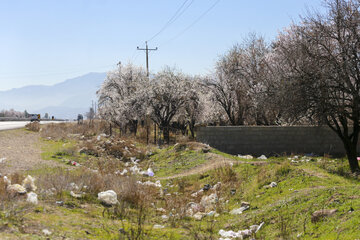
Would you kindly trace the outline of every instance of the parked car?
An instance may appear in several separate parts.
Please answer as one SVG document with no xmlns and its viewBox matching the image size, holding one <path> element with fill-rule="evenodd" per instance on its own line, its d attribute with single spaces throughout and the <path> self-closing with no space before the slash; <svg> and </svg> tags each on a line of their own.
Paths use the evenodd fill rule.
<svg viewBox="0 0 360 240">
<path fill-rule="evenodd" d="M 30 121 L 33 122 L 40 122 L 40 114 L 31 114 Z"/>
</svg>

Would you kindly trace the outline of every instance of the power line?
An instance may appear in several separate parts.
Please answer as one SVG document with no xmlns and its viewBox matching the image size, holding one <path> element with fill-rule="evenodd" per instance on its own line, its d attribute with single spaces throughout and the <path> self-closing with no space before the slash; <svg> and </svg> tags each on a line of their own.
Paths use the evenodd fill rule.
<svg viewBox="0 0 360 240">
<path fill-rule="evenodd" d="M 189 0 L 185 0 L 182 4 L 177 10 L 174 14 L 166 23 L 159 31 L 146 41 L 149 42 L 159 35 L 160 34 L 168 27 L 178 19 L 189 7 L 193 4 L 194 0 L 191 0 L 191 1 L 187 6 L 186 4 Z"/>
<path fill-rule="evenodd" d="M 178 34 L 174 37 L 159 46 L 163 46 L 171 42 L 176 39 L 182 35 L 197 23 L 208 13 L 221 1 L 219 0 L 218 0 L 213 4 L 204 12 L 194 21 Z"/>
</svg>

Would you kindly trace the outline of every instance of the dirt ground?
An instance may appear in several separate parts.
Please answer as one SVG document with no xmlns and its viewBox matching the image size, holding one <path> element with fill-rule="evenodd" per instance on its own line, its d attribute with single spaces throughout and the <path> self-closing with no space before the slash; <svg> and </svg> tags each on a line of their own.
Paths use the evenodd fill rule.
<svg viewBox="0 0 360 240">
<path fill-rule="evenodd" d="M 53 166 L 57 163 L 50 161 L 46 161 L 41 159 L 41 149 L 40 138 L 39 133 L 32 132 L 26 131 L 23 129 L 18 129 L 14 130 L 0 131 L 0 174 L 5 175 L 17 172 L 34 169 L 38 168 L 44 165 L 49 165 Z"/>
<path fill-rule="evenodd" d="M 202 164 L 184 172 L 167 177 L 159 178 L 157 179 L 161 180 L 168 179 L 173 179 L 181 177 L 184 177 L 192 175 L 199 174 L 206 172 L 210 170 L 222 167 L 227 165 L 238 164 L 249 164 L 258 165 L 267 164 L 267 162 L 265 161 L 242 161 L 230 159 L 213 153 L 207 153 L 207 159 L 206 163 Z"/>
</svg>

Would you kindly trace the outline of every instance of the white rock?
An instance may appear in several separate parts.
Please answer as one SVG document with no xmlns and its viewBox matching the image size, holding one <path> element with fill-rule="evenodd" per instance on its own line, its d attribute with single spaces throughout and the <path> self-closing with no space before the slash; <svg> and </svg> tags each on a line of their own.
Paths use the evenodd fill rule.
<svg viewBox="0 0 360 240">
<path fill-rule="evenodd" d="M 53 233 L 47 229 L 43 229 L 42 231 L 45 236 L 49 236 Z"/>
<path fill-rule="evenodd" d="M 193 215 L 193 218 L 196 220 L 201 220 L 204 216 L 206 214 L 199 212 L 197 212 L 197 213 Z"/>
<path fill-rule="evenodd" d="M 73 182 L 68 185 L 70 185 L 70 189 L 73 190 L 79 190 L 79 188 L 77 184 Z"/>
<path fill-rule="evenodd" d="M 238 157 L 240 158 L 247 159 L 253 159 L 253 156 L 249 155 L 240 155 L 239 153 Z"/>
<path fill-rule="evenodd" d="M 209 210 L 215 207 L 213 206 L 218 202 L 218 198 L 216 193 L 214 193 L 208 196 L 203 196 L 200 203 L 205 209 L 205 210 Z"/>
<path fill-rule="evenodd" d="M 269 188 L 270 186 L 272 188 L 277 186 L 277 183 L 276 182 L 272 182 L 269 184 Z"/>
<path fill-rule="evenodd" d="M 261 156 L 256 159 L 266 160 L 268 158 L 264 155 L 261 155 Z"/>
<path fill-rule="evenodd" d="M 81 194 L 77 194 L 72 191 L 71 190 L 70 194 L 72 197 L 77 198 L 77 199 L 82 198 L 83 195 Z"/>
<path fill-rule="evenodd" d="M 162 225 L 156 224 L 152 227 L 155 229 L 161 229 L 165 227 Z"/>
<path fill-rule="evenodd" d="M 6 160 L 5 156 L 4 158 L 0 158 L 0 163 L 2 163 Z"/>
<path fill-rule="evenodd" d="M 103 203 L 104 203 L 108 205 L 116 205 L 118 203 L 116 191 L 115 193 L 113 190 L 109 190 L 107 191 L 98 193 L 98 200 L 99 200 Z"/>
<path fill-rule="evenodd" d="M 37 205 L 38 203 L 38 197 L 36 193 L 32 192 L 31 192 L 27 194 L 27 199 L 26 201 L 32 204 Z"/>
<path fill-rule="evenodd" d="M 241 208 L 234 209 L 230 211 L 230 214 L 235 215 L 242 214 L 242 212 L 250 208 L 249 207 L 247 204 L 247 206 L 239 207 Z"/>
<path fill-rule="evenodd" d="M 166 210 L 163 208 L 157 208 L 156 211 L 159 212 L 166 213 Z"/>
<path fill-rule="evenodd" d="M 163 215 L 160 217 L 164 220 L 168 220 L 169 217 L 167 215 Z"/>
</svg>

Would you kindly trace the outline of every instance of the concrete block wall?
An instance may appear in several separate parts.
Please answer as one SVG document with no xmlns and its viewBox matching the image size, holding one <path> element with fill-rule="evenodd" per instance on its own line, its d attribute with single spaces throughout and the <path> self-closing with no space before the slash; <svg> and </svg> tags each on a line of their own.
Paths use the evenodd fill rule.
<svg viewBox="0 0 360 240">
<path fill-rule="evenodd" d="M 197 132 L 197 141 L 205 143 L 221 151 L 231 154 L 250 154 L 256 156 L 264 154 L 268 156 L 272 155 L 295 154 L 307 154 L 312 153 L 318 155 L 329 154 L 335 156 L 345 156 L 345 150 L 340 138 L 329 127 L 323 126 L 237 126 L 228 126 L 224 127 L 200 127 Z"/>
</svg>

